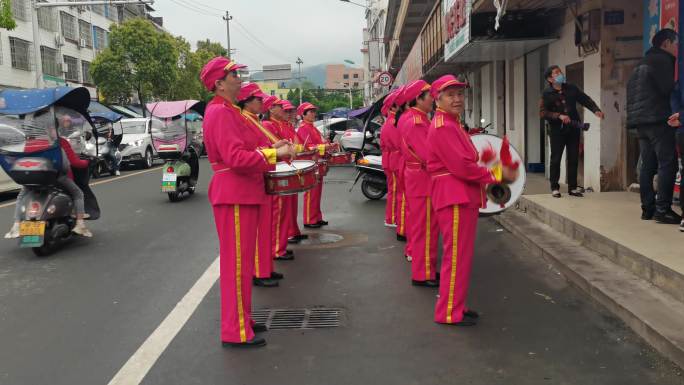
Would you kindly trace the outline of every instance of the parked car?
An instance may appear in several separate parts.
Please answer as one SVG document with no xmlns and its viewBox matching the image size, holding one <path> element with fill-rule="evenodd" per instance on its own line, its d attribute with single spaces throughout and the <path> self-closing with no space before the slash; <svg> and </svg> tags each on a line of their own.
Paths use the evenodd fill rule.
<svg viewBox="0 0 684 385">
<path fill-rule="evenodd" d="M 10 192 L 15 191 L 21 190 L 21 186 L 17 184 L 9 177 L 5 171 L 0 169 L 0 193 Z"/>
<path fill-rule="evenodd" d="M 339 143 L 343 149 L 360 149 L 364 143 L 363 124 L 361 120 L 354 118 L 350 119 L 342 118 L 334 118 L 327 121 L 322 121 L 321 127 L 328 130 L 328 137 L 332 142 Z M 365 134 L 366 138 L 364 149 L 368 151 L 377 149 L 376 145 L 380 130 L 381 124 L 375 121 L 371 121 L 369 129 Z M 373 137 L 375 132 L 378 137 Z"/>
<path fill-rule="evenodd" d="M 125 116 L 127 118 L 143 118 L 143 115 L 135 111 L 123 106 L 117 105 L 110 105 L 106 107 L 108 107 L 118 113 Z"/>
<path fill-rule="evenodd" d="M 122 164 L 136 164 L 146 168 L 152 167 L 156 154 L 151 142 L 151 137 L 150 133 L 152 129 L 162 127 L 163 123 L 159 120 L 154 118 L 131 118 L 121 120 L 123 135 L 119 149 L 122 156 Z"/>
</svg>

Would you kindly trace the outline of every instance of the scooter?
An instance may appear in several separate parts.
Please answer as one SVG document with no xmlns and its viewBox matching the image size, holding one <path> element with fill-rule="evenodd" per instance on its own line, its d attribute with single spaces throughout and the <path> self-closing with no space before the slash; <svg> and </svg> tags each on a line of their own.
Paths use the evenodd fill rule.
<svg viewBox="0 0 684 385">
<path fill-rule="evenodd" d="M 76 222 L 74 215 L 74 206 L 72 197 L 58 185 L 57 179 L 63 171 L 62 151 L 58 136 L 62 135 L 76 141 L 83 141 L 73 134 L 91 128 L 87 110 L 90 99 L 90 92 L 85 88 L 58 87 L 60 88 L 33 90 L 5 90 L 0 95 L 5 102 L 5 108 L 0 109 L 0 165 L 14 181 L 24 187 L 23 197 L 17 202 L 20 212 L 19 246 L 23 248 L 31 248 L 37 256 L 49 255 L 71 239 Z M 87 169 L 74 169 L 74 180 L 84 193 L 86 212 L 90 220 L 98 219 L 101 213 L 95 197 L 88 185 L 89 173 Z M 64 119 L 65 114 L 69 116 L 69 120 L 75 122 L 66 134 L 64 127 L 54 127 L 58 115 Z M 49 107 L 43 107 L 46 99 L 52 102 Z M 18 115 L 19 119 L 12 117 Z"/>
<path fill-rule="evenodd" d="M 164 126 L 160 128 L 153 128 L 151 133 L 153 145 L 159 157 L 167 161 L 162 168 L 162 180 L 161 191 L 167 194 L 170 201 L 175 202 L 182 200 L 185 195 L 194 195 L 199 177 L 199 160 L 201 149 L 201 144 L 195 142 L 194 137 L 188 133 L 199 129 L 189 130 L 193 124 L 201 127 L 203 114 L 206 104 L 195 100 L 148 103 L 147 108 L 151 114 L 164 122 Z"/>
<path fill-rule="evenodd" d="M 378 155 L 367 155 L 357 159 L 356 167 L 357 175 L 353 184 L 350 190 L 350 193 L 360 178 L 362 181 L 361 186 L 361 190 L 365 197 L 371 200 L 378 200 L 383 198 L 386 194 L 388 190 L 386 177 L 383 169 L 382 168 L 382 157 Z M 363 155 L 357 154 L 358 157 Z"/>
<path fill-rule="evenodd" d="M 91 117 L 96 127 L 98 134 L 97 139 L 94 139 L 90 133 L 86 133 L 86 154 L 95 158 L 91 170 L 91 174 L 93 178 L 98 178 L 107 173 L 114 177 L 119 169 L 122 160 L 122 156 L 118 148 L 121 142 L 123 134 L 121 127 L 118 123 L 124 116 L 117 113 L 112 112 L 110 113 L 92 113 Z M 112 135 L 109 141 L 107 138 L 108 135 Z"/>
</svg>

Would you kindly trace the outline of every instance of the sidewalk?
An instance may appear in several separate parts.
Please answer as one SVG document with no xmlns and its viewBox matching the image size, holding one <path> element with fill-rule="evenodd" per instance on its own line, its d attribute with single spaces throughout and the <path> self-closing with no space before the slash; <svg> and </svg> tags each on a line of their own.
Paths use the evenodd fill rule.
<svg viewBox="0 0 684 385">
<path fill-rule="evenodd" d="M 565 193 L 560 200 L 549 195 L 547 182 L 541 174 L 528 175 L 526 194 L 520 199 L 516 210 L 510 210 L 496 219 L 519 238 L 534 252 L 538 253 L 555 265 L 568 279 L 622 319 L 648 342 L 680 365 L 684 364 L 684 341 L 680 335 L 684 325 L 684 235 L 676 225 L 666 225 L 640 219 L 641 212 L 638 193 L 625 192 L 586 193 L 584 198 L 571 197 Z"/>
</svg>

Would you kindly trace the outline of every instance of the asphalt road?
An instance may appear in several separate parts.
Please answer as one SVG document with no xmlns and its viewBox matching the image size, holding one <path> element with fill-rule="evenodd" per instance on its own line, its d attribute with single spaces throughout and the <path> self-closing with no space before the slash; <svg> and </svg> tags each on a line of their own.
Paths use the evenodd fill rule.
<svg viewBox="0 0 684 385">
<path fill-rule="evenodd" d="M 346 313 L 342 327 L 310 330 L 273 330 L 266 333 L 267 347 L 254 350 L 222 349 L 219 339 L 219 294 L 216 282 L 144 378 L 143 384 L 451 384 L 684 384 L 679 370 L 646 346 L 624 325 L 594 305 L 541 260 L 529 256 L 516 239 L 489 219 L 481 220 L 469 303 L 483 315 L 476 328 L 455 328 L 432 323 L 432 314 L 437 290 L 410 286 L 410 268 L 392 231 L 382 226 L 384 201 L 368 202 L 357 188 L 350 194 L 352 169 L 332 169 L 324 189 L 324 215 L 331 225 L 315 233 L 341 235 L 341 243 L 296 247 L 296 260 L 276 263 L 276 269 L 286 275 L 279 288 L 254 288 L 253 308 L 339 307 Z M 218 248 L 211 212 L 206 196 L 209 167 L 204 159 L 198 194 L 180 203 L 171 203 L 159 192 L 160 170 L 137 174 L 125 173 L 123 179 L 110 179 L 93 187 L 102 208 L 102 219 L 89 223 L 96 237 L 78 240 L 49 258 L 36 258 L 30 250 L 19 249 L 12 240 L 0 243 L 0 384 L 107 384 L 162 322 L 216 258 Z M 0 207 L 0 218 L 10 227 L 13 206 Z"/>
</svg>

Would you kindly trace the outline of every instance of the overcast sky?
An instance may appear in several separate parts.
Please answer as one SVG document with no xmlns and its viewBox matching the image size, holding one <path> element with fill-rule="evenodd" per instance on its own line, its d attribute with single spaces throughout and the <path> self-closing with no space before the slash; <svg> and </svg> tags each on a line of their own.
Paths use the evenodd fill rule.
<svg viewBox="0 0 684 385">
<path fill-rule="evenodd" d="M 156 0 L 153 7 L 157 11 L 152 15 L 164 17 L 164 27 L 174 35 L 182 35 L 194 45 L 196 41 L 208 38 L 226 45 L 226 24 L 222 17 L 227 7 L 234 19 L 230 22 L 231 48 L 237 48 L 236 60 L 249 65 L 250 70 L 260 70 L 262 65 L 290 63 L 296 68 L 295 62 L 298 55 L 304 62 L 304 66 L 330 62 L 341 63 L 346 59 L 354 61 L 358 67 L 362 67 L 362 29 L 365 25 L 364 8 L 336 0 L 239 0 L 235 1 L 217 0 Z M 362 4 L 365 0 L 358 0 Z"/>
</svg>

